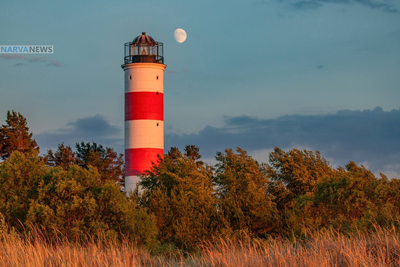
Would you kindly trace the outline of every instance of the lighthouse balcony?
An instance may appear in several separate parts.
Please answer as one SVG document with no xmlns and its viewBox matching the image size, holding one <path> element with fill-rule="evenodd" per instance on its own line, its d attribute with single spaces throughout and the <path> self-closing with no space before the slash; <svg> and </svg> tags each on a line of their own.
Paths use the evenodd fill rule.
<svg viewBox="0 0 400 267">
<path fill-rule="evenodd" d="M 155 55 L 130 55 L 125 57 L 125 64 L 136 63 L 158 63 L 163 64 L 164 62 L 163 57 Z"/>
</svg>

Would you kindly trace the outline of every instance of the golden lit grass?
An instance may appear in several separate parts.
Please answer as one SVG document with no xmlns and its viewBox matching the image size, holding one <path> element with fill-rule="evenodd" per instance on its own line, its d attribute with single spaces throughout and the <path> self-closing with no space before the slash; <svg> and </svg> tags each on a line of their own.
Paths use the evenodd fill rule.
<svg viewBox="0 0 400 267">
<path fill-rule="evenodd" d="M 347 236 L 331 231 L 326 231 L 314 234 L 304 241 L 294 241 L 271 239 L 262 241 L 244 238 L 240 241 L 233 241 L 229 239 L 219 239 L 212 243 L 206 243 L 201 246 L 199 254 L 189 255 L 179 255 L 174 257 L 156 256 L 151 256 L 148 252 L 136 249 L 133 245 L 128 243 L 118 244 L 114 242 L 101 242 L 87 241 L 78 243 L 72 242 L 58 242 L 51 244 L 46 244 L 40 237 L 22 238 L 14 234 L 2 234 L 0 244 L 0 266 L 136 266 L 284 266 L 400 266 L 400 240 L 396 231 L 388 229 L 382 229 L 368 235 L 356 234 L 352 236 Z"/>
</svg>

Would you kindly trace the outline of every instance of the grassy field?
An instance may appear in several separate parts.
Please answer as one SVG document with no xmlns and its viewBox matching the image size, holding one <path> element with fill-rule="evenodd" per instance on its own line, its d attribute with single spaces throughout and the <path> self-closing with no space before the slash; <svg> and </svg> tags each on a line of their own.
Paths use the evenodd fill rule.
<svg viewBox="0 0 400 267">
<path fill-rule="evenodd" d="M 199 249 L 198 253 L 194 254 L 156 255 L 152 255 L 145 251 L 139 250 L 129 243 L 103 242 L 86 241 L 77 243 L 75 242 L 61 241 L 50 244 L 45 242 L 37 235 L 22 238 L 18 235 L 2 232 L 0 246 L 0 266 L 136 266 L 270 266 L 400 266 L 400 242 L 398 232 L 388 229 L 382 229 L 368 235 L 358 234 L 347 236 L 331 231 L 322 232 L 310 235 L 306 240 L 299 241 L 277 240 L 252 240 L 244 237 L 241 241 L 234 241 L 227 239 L 219 239 L 212 243 L 203 244 Z"/>
</svg>

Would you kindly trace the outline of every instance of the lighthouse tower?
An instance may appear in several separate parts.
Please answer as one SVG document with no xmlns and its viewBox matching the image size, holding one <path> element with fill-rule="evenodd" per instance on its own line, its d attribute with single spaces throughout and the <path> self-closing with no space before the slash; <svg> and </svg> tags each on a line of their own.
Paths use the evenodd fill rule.
<svg viewBox="0 0 400 267">
<path fill-rule="evenodd" d="M 157 154 L 164 155 L 164 132 L 163 109 L 163 74 L 165 67 L 163 53 L 163 43 L 154 41 L 154 39 L 143 32 L 131 42 L 125 43 L 125 54 L 123 68 L 125 75 L 125 190 L 128 192 L 135 189 L 136 185 L 139 181 L 139 177 L 145 170 L 149 170 L 153 162 L 158 162 Z"/>
</svg>

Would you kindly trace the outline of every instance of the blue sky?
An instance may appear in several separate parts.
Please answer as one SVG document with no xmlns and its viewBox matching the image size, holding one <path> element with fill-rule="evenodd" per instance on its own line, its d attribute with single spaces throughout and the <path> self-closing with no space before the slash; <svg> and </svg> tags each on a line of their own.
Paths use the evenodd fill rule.
<svg viewBox="0 0 400 267">
<path fill-rule="evenodd" d="M 266 161 L 273 146 L 319 150 L 334 166 L 343 165 L 352 160 L 365 165 L 376 173 L 383 172 L 392 177 L 400 177 L 400 4 L 398 0 L 324 0 L 212 1 L 148 0 L 140 1 L 3 1 L 0 11 L 0 45 L 49 44 L 54 45 L 55 52 L 51 55 L 16 57 L 0 56 L 0 120 L 5 119 L 7 110 L 16 110 L 24 115 L 40 146 L 42 153 L 62 142 L 73 145 L 81 141 L 95 141 L 123 152 L 123 71 L 120 66 L 123 62 L 123 45 L 144 31 L 158 41 L 164 42 L 166 70 L 164 83 L 166 148 L 193 143 L 200 147 L 204 157 L 211 162 L 215 152 L 230 147 L 241 146 L 260 161 Z M 175 42 L 173 35 L 175 28 L 185 28 L 189 38 L 182 44 Z"/>
</svg>

